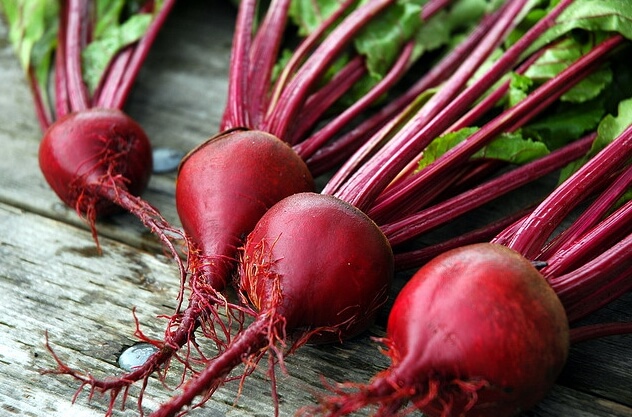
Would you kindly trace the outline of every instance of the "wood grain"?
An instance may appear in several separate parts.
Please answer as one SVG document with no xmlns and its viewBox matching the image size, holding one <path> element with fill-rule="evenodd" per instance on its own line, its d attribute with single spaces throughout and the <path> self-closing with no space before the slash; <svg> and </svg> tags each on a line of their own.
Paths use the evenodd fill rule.
<svg viewBox="0 0 632 417">
<path fill-rule="evenodd" d="M 103 416 L 109 399 L 95 395 L 90 401 L 85 391 L 72 403 L 78 384 L 70 377 L 40 374 L 56 365 L 45 346 L 45 331 L 56 353 L 70 365 L 100 377 L 121 373 L 115 363 L 123 349 L 135 343 L 132 307 L 136 309 L 143 331 L 158 339 L 164 332 L 165 320 L 157 317 L 174 312 L 178 285 L 176 268 L 162 255 L 158 244 L 133 218 L 123 215 L 98 223 L 104 254 L 99 257 L 85 223 L 70 209 L 62 205 L 43 180 L 37 165 L 37 149 L 41 134 L 34 115 L 29 90 L 8 41 L 6 23 L 0 22 L 0 234 L 0 407 L 2 415 L 44 417 Z M 126 110 L 146 128 L 156 146 L 169 146 L 186 152 L 216 131 L 225 101 L 229 53 L 235 12 L 231 5 L 217 2 L 189 1 L 179 3 L 141 73 Z M 552 393 L 535 409 L 525 414 L 531 417 L 560 416 L 602 417 L 607 416 L 632 416 L 632 336 L 621 336 L 590 342 L 574 347 L 562 377 Z M 287 374 L 280 375 L 281 414 L 287 416 L 316 400 L 312 393 L 321 389 L 321 376 L 330 381 L 356 380 L 363 381 L 389 364 L 370 337 L 383 334 L 379 325 L 366 334 L 341 346 L 306 347 L 287 359 Z M 237 383 L 228 383 L 203 408 L 192 411 L 191 416 L 270 416 L 274 412 L 264 366 L 246 382 L 237 402 Z M 154 175 L 145 198 L 161 210 L 168 219 L 178 224 L 174 204 L 175 174 Z M 166 381 L 168 388 L 152 377 L 145 395 L 145 411 L 151 411 L 174 392 L 181 370 L 175 364 Z M 632 297 L 628 296 L 597 314 L 593 320 L 631 319 Z M 139 387 L 133 386 L 124 411 L 116 410 L 114 416 L 138 416 L 135 403 Z M 212 351 L 213 347 L 201 340 L 204 349 Z"/>
</svg>

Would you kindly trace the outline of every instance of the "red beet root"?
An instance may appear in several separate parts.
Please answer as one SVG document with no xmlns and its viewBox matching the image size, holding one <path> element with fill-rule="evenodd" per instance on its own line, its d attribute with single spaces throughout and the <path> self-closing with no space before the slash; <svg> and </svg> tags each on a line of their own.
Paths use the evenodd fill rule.
<svg viewBox="0 0 632 417">
<path fill-rule="evenodd" d="M 313 180 L 305 164 L 287 144 L 267 133 L 255 130 L 233 130 L 214 137 L 191 152 L 183 161 L 179 169 L 176 191 L 176 207 L 184 229 L 194 247 L 192 252 L 195 259 L 190 261 L 190 268 L 204 270 L 212 286 L 219 291 L 223 290 L 230 273 L 235 264 L 237 251 L 244 239 L 264 213 L 277 202 L 290 195 L 314 189 Z"/>
<path fill-rule="evenodd" d="M 385 341 L 393 365 L 353 393 L 341 391 L 341 395 L 327 398 L 323 407 L 330 416 L 344 415 L 369 404 L 379 404 L 382 415 L 394 415 L 410 401 L 427 416 L 514 416 L 536 404 L 550 389 L 566 361 L 569 345 L 568 322 L 562 305 L 554 292 L 531 263 L 516 252 L 501 245 L 483 243 L 464 247 L 444 253 L 421 268 L 399 294 L 390 313 Z"/>
<path fill-rule="evenodd" d="M 137 329 L 137 336 L 161 348 L 143 364 L 123 375 L 105 380 L 98 380 L 69 369 L 60 361 L 60 373 L 69 373 L 90 387 L 91 391 L 110 392 L 113 404 L 120 392 L 126 392 L 135 381 L 144 380 L 162 367 L 166 367 L 179 348 L 187 343 L 198 328 L 221 349 L 231 338 L 229 327 L 217 315 L 217 304 L 227 303 L 222 294 L 237 263 L 238 251 L 246 237 L 264 213 L 278 201 L 292 194 L 313 190 L 313 180 L 307 167 L 290 146 L 270 134 L 260 131 L 235 129 L 213 137 L 192 151 L 183 159 L 178 172 L 176 194 L 176 206 L 190 247 L 188 258 L 190 298 L 186 308 L 172 316 L 163 341 L 150 340 Z M 215 325 L 220 327 L 221 337 L 217 336 Z"/>
<path fill-rule="evenodd" d="M 393 272 L 392 251 L 383 234 L 368 217 L 352 206 L 332 196 L 305 193 L 287 198 L 275 206 L 271 212 L 262 218 L 247 240 L 242 268 L 240 287 L 256 309 L 261 312 L 274 309 L 278 315 L 284 317 L 286 329 L 296 329 L 300 334 L 311 329 L 335 326 L 335 331 L 312 336 L 311 341 L 322 342 L 355 335 L 364 330 L 372 323 L 378 307 L 385 301 Z"/>
<path fill-rule="evenodd" d="M 90 219 L 95 215 L 104 215 L 112 213 L 120 208 L 114 201 L 118 190 L 123 189 L 136 196 L 141 194 L 147 186 L 152 171 L 152 157 L 149 139 L 139 124 L 117 109 L 96 108 L 68 114 L 61 118 L 48 128 L 42 140 L 39 151 L 39 159 L 40 167 L 48 183 L 62 201 Z"/>
<path fill-rule="evenodd" d="M 95 224 L 97 216 L 102 216 L 125 210 L 137 217 L 146 226 L 159 237 L 179 267 L 182 280 L 185 275 L 184 267 L 172 240 L 174 236 L 182 236 L 180 231 L 171 226 L 156 209 L 139 197 L 148 184 L 152 169 L 152 156 L 150 143 L 141 126 L 118 109 L 107 108 L 93 108 L 67 114 L 49 127 L 46 131 L 39 149 L 40 167 L 48 183 L 64 203 L 76 209 L 79 214 L 86 217 L 98 246 Z M 82 382 L 81 387 L 88 384 L 92 390 L 99 389 L 105 391 L 112 388 L 112 406 L 118 394 L 134 380 L 141 379 L 144 375 L 143 370 L 135 370 L 126 377 L 136 377 L 122 383 L 118 381 L 99 381 L 70 368 L 61 361 L 48 345 L 48 347 L 60 367 L 48 373 L 70 374 Z M 159 352 L 145 367 L 155 369 L 169 358 L 171 350 L 167 347 Z"/>
<path fill-rule="evenodd" d="M 205 399 L 222 383 L 230 372 L 245 361 L 248 365 L 256 364 L 265 353 L 271 354 L 271 362 L 282 361 L 287 337 L 293 342 L 290 352 L 308 341 L 319 342 L 350 337 L 366 329 L 372 322 L 378 309 L 386 299 L 393 273 L 393 254 L 388 242 L 377 226 L 363 213 L 335 197 L 312 193 L 300 193 L 282 200 L 265 213 L 246 241 L 240 274 L 240 288 L 258 312 L 254 322 L 235 337 L 225 351 L 209 362 L 206 367 L 183 387 L 183 392 L 169 401 L 151 416 L 161 417 L 178 415 L 184 407 L 192 404 L 196 396 L 203 395 Z M 274 393 L 274 371 L 270 369 Z"/>
<path fill-rule="evenodd" d="M 46 130 L 39 149 L 39 164 L 44 177 L 60 199 L 87 220 L 99 249 L 95 223 L 97 217 L 124 211 L 131 213 L 161 239 L 179 265 L 182 275 L 184 270 L 170 235 L 180 236 L 180 232 L 169 224 L 154 207 L 138 196 L 146 189 L 152 170 L 152 157 L 150 141 L 140 125 L 118 109 L 104 108 L 93 108 L 67 114 L 59 119 Z"/>
</svg>

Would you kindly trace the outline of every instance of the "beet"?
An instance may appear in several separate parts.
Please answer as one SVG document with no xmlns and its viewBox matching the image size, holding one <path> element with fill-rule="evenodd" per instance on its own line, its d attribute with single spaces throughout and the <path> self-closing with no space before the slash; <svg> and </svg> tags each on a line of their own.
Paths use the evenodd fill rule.
<svg viewBox="0 0 632 417">
<path fill-rule="evenodd" d="M 127 190 L 131 195 L 138 196 L 146 189 L 152 170 L 152 154 L 149 139 L 139 124 L 117 109 L 95 108 L 71 113 L 59 119 L 46 130 L 39 149 L 39 164 L 44 176 L 51 187 L 63 202 L 91 220 L 97 215 L 106 215 L 120 210 L 120 206 L 114 201 L 122 198 L 119 190 Z"/>
<path fill-rule="evenodd" d="M 564 308 L 553 290 L 529 261 L 516 252 L 502 245 L 481 243 L 450 250 L 435 258 L 415 273 L 399 294 L 390 312 L 385 342 L 392 365 L 376 376 L 369 384 L 352 393 L 342 392 L 323 401 L 323 413 L 331 416 L 344 415 L 369 404 L 379 404 L 382 411 L 394 414 L 410 400 L 427 416 L 467 415 L 468 417 L 513 416 L 532 407 L 548 393 L 566 361 L 569 347 L 569 328 Z"/>
<path fill-rule="evenodd" d="M 382 232 L 366 215 L 347 203 L 332 196 L 309 193 L 302 193 L 285 199 L 273 207 L 270 213 L 264 216 L 250 235 L 245 245 L 240 278 L 240 287 L 254 307 L 260 312 L 273 309 L 284 318 L 286 329 L 297 329 L 301 332 L 314 328 L 344 325 L 333 333 L 329 332 L 313 336 L 311 341 L 329 341 L 343 337 L 351 337 L 366 329 L 373 322 L 377 309 L 385 302 L 393 271 L 392 251 Z"/>
<path fill-rule="evenodd" d="M 389 244 L 375 223 L 359 210 L 332 196 L 313 193 L 299 193 L 283 199 L 264 214 L 246 240 L 240 271 L 240 285 L 244 300 L 248 300 L 257 312 L 253 322 L 234 337 L 222 353 L 206 363 L 206 367 L 198 373 L 182 387 L 182 392 L 153 412 L 152 417 L 178 416 L 182 409 L 193 404 L 196 396 L 202 396 L 202 402 L 209 398 L 213 391 L 224 383 L 234 369 L 245 362 L 247 375 L 263 356 L 268 354 L 271 366 L 269 373 L 272 383 L 273 396 L 277 405 L 274 369 L 275 362 L 282 362 L 286 350 L 292 352 L 304 343 L 337 340 L 353 336 L 366 329 L 373 321 L 378 308 L 385 302 L 393 274 L 393 255 Z"/>
<path fill-rule="evenodd" d="M 192 151 L 182 162 L 178 173 L 176 191 L 176 206 L 183 228 L 193 245 L 191 269 L 205 269 L 213 287 L 220 291 L 224 289 L 231 268 L 235 267 L 237 250 L 243 243 L 244 239 L 264 213 L 278 201 L 290 195 L 315 189 L 313 180 L 305 164 L 290 146 L 270 134 L 261 131 L 235 129 L 213 137 Z"/>
<path fill-rule="evenodd" d="M 99 380 L 70 369 L 59 361 L 60 373 L 70 374 L 90 387 L 91 392 L 110 392 L 113 404 L 120 392 L 126 392 L 134 381 L 146 380 L 162 366 L 166 369 L 179 348 L 193 339 L 195 330 L 199 328 L 206 337 L 214 341 L 220 351 L 231 340 L 230 325 L 221 322 L 226 318 L 218 316 L 218 309 L 237 312 L 235 316 L 241 321 L 240 308 L 229 303 L 223 294 L 235 269 L 244 239 L 264 213 L 278 201 L 292 194 L 313 190 L 314 182 L 304 162 L 288 144 L 265 132 L 253 130 L 232 129 L 209 139 L 186 155 L 179 167 L 176 191 L 176 205 L 188 245 L 188 284 L 191 291 L 187 306 L 181 309 L 185 284 L 183 280 L 177 312 L 170 317 L 163 341 L 151 340 L 138 329 L 136 333 L 142 340 L 159 348 L 145 363 L 115 378 Z M 181 360 L 190 360 L 191 348 Z"/>
</svg>

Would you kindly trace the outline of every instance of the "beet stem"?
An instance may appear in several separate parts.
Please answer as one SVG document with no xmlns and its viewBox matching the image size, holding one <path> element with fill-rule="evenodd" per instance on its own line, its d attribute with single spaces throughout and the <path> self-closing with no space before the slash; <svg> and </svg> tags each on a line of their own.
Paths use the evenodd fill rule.
<svg viewBox="0 0 632 417">
<path fill-rule="evenodd" d="M 298 139 L 304 135 L 296 135 L 297 139 L 289 143 L 296 143 L 295 150 L 306 161 L 329 140 L 349 124 L 356 117 L 367 109 L 381 97 L 398 81 L 410 67 L 409 61 L 414 49 L 414 42 L 408 42 L 403 48 L 398 58 L 389 71 L 373 88 L 332 120 L 328 121 L 326 125 L 306 140 L 299 144 Z M 325 158 L 329 160 L 327 169 L 344 160 L 356 147 L 347 147 L 345 152 L 340 152 L 340 148 L 326 154 L 321 154 L 319 158 Z M 434 0 L 426 4 L 422 10 L 422 20 L 430 19 L 450 2 L 443 0 Z M 347 89 L 340 81 L 332 80 L 331 84 L 337 84 L 340 91 L 335 94 L 340 95 Z M 373 119 L 379 124 L 385 122 L 389 118 L 385 115 L 380 118 Z M 322 168 L 318 170 L 312 170 L 315 176 L 324 172 Z M 301 126 L 306 125 L 305 130 L 312 127 L 313 123 L 302 123 Z M 324 101 L 313 96 L 312 102 L 320 103 Z M 325 97 L 335 97 L 333 93 L 326 91 Z M 407 94 L 404 100 L 410 100 L 414 96 Z M 400 101 L 399 108 L 403 107 L 407 101 Z M 311 110 L 313 106 L 308 102 L 305 107 Z M 392 106 L 388 116 L 395 113 Z M 356 81 L 351 79 L 346 82 L 349 84 Z M 359 131 L 355 129 L 357 139 Z M 427 87 L 416 86 L 425 90 Z M 440 74 L 439 70 L 434 74 Z M 368 135 L 360 135 L 364 138 Z M 371 129 L 375 128 L 373 124 Z"/>
<path fill-rule="evenodd" d="M 586 341 L 609 336 L 627 334 L 632 333 L 632 322 L 611 322 L 609 323 L 602 323 L 590 325 L 584 325 L 570 330 L 570 336 L 571 344 L 574 344 Z"/>
<path fill-rule="evenodd" d="M 90 100 L 86 86 L 83 81 L 81 61 L 81 52 L 86 40 L 86 26 L 81 24 L 88 21 L 88 3 L 82 0 L 68 0 L 68 13 L 66 31 L 60 30 L 60 35 L 65 37 L 66 57 L 65 61 L 67 77 L 67 85 L 71 111 L 77 111 L 86 110 L 89 106 Z"/>
<path fill-rule="evenodd" d="M 269 98 L 270 80 L 284 36 L 290 0 L 272 0 L 263 22 L 258 29 L 252 44 L 251 60 L 249 64 L 248 83 L 249 101 L 247 101 L 249 117 L 253 126 L 257 126 L 263 119 L 266 113 L 266 105 Z"/>
<path fill-rule="evenodd" d="M 291 78 L 296 72 L 300 66 L 308 57 L 311 52 L 315 49 L 326 33 L 355 3 L 355 0 L 344 0 L 340 5 L 338 9 L 334 12 L 326 19 L 322 23 L 302 41 L 292 55 L 289 61 L 284 67 L 276 82 L 267 106 L 271 110 L 277 105 L 279 97 Z"/>
<path fill-rule="evenodd" d="M 385 77 L 367 94 L 347 108 L 339 115 L 307 139 L 294 147 L 295 151 L 306 161 L 318 150 L 323 148 L 324 144 L 345 127 L 356 117 L 390 89 L 401 77 L 404 71 L 408 68 L 408 64 L 413 48 L 413 44 L 409 43 L 403 50 L 397 61 Z"/>
<path fill-rule="evenodd" d="M 596 286 L 586 299 L 572 304 L 565 308 L 569 323 L 573 323 L 598 310 L 632 290 L 632 266 L 629 266 L 626 271 L 625 269 L 617 275 L 609 277 L 609 282 L 602 285 Z"/>
<path fill-rule="evenodd" d="M 234 128 L 241 128 L 250 127 L 250 123 L 247 111 L 249 98 L 247 80 L 250 53 L 252 41 L 251 32 L 254 20 L 254 16 L 256 11 L 256 0 L 244 0 L 240 2 L 235 28 L 231 51 L 227 100 L 227 104 L 220 125 L 220 130 L 225 131 Z"/>
<path fill-rule="evenodd" d="M 540 257 L 544 259 L 549 259 L 559 253 L 568 249 L 573 243 L 578 238 L 596 224 L 628 189 L 632 183 L 632 168 L 627 168 L 589 207 L 565 230 L 559 235 L 554 238 L 553 241 L 548 243 L 542 251 Z"/>
<path fill-rule="evenodd" d="M 66 40 L 65 31 L 67 26 L 68 16 L 68 3 L 64 1 L 60 6 L 60 16 L 58 40 L 55 56 L 55 68 L 54 75 L 55 81 L 54 85 L 55 89 L 55 103 L 52 120 L 62 117 L 70 112 L 70 107 L 67 86 L 68 86 L 66 64 L 66 57 L 67 53 L 66 48 Z"/>
<path fill-rule="evenodd" d="M 582 140 L 575 142 L 534 161 L 521 166 L 471 189 L 422 211 L 391 223 L 381 226 L 390 243 L 394 246 L 416 237 L 430 230 L 452 220 L 456 217 L 483 205 L 502 195 L 507 193 L 550 173 L 564 166 L 583 155 L 591 147 L 593 137 L 587 137 Z"/>
<path fill-rule="evenodd" d="M 632 126 L 629 126 L 622 134 L 577 171 L 559 187 L 549 195 L 545 201 L 527 218 L 506 245 L 529 259 L 536 257 L 547 239 L 564 218 L 568 215 L 577 202 L 581 201 L 582 197 L 594 191 L 603 177 L 603 173 L 615 172 L 632 157 Z M 616 42 L 621 39 L 617 36 L 605 42 L 611 43 Z"/>
<path fill-rule="evenodd" d="M 441 10 L 449 6 L 452 0 L 430 0 L 423 6 L 421 18 L 424 22 L 429 19 Z"/>
<path fill-rule="evenodd" d="M 585 313 L 594 311 L 594 308 L 589 308 L 594 291 L 606 285 L 617 277 L 624 276 L 623 272 L 629 272 L 632 267 L 632 258 L 630 254 L 632 250 L 632 233 L 595 258 L 585 263 L 578 268 L 563 275 L 548 278 L 549 282 L 566 308 L 571 309 L 577 304 L 582 304 L 581 308 Z M 632 281 L 628 276 L 628 281 Z"/>
<path fill-rule="evenodd" d="M 345 134 L 329 145 L 320 149 L 306 161 L 309 167 L 317 167 L 318 172 L 323 172 L 334 167 L 334 165 L 344 160 L 347 156 L 343 149 L 355 149 L 361 146 L 364 151 L 356 153 L 353 158 L 346 162 L 327 183 L 322 193 L 333 194 L 351 174 L 364 160 L 364 156 L 369 154 L 381 139 L 375 132 L 394 118 L 396 114 L 402 111 L 426 90 L 436 86 L 449 77 L 469 54 L 474 45 L 478 44 L 494 21 L 495 13 L 484 17 L 468 37 L 432 67 L 430 71 L 412 85 L 408 90 L 380 109 L 373 115 L 349 132 Z M 345 158 L 337 158 L 342 154 Z M 366 142 L 368 136 L 372 137 Z M 359 145 L 364 140 L 365 144 Z"/>
<path fill-rule="evenodd" d="M 367 213 L 373 218 L 377 218 L 381 215 L 387 213 L 395 207 L 405 213 L 406 204 L 416 201 L 410 198 L 415 189 L 422 191 L 428 187 L 432 187 L 433 182 L 445 175 L 454 167 L 467 161 L 473 154 L 500 134 L 525 122 L 539 113 L 572 87 L 600 64 L 602 59 L 621 43 L 623 38 L 619 36 L 614 36 L 596 47 L 555 77 L 549 80 L 535 90 L 525 99 L 495 118 L 473 134 L 465 141 L 451 149 L 423 170 L 412 177 L 406 186 L 402 187 L 387 200 L 367 209 Z M 528 259 L 531 254 L 525 255 Z"/>
<path fill-rule="evenodd" d="M 343 20 L 309 57 L 288 85 L 279 98 L 277 105 L 271 112 L 263 125 L 262 129 L 280 138 L 284 138 L 289 128 L 290 124 L 294 122 L 300 110 L 317 80 L 321 77 L 325 70 L 351 40 L 356 33 L 365 26 L 368 21 L 392 4 L 394 0 L 372 0 L 355 10 Z"/>
<path fill-rule="evenodd" d="M 503 38 L 516 24 L 515 19 L 525 5 L 524 0 L 507 3 L 484 38 L 468 56 L 451 77 L 407 125 L 403 128 L 369 161 L 362 166 L 335 194 L 342 199 L 367 212 L 373 201 L 409 161 L 410 155 L 418 155 L 432 139 L 443 132 L 465 108 L 477 99 L 485 91 L 518 59 L 519 55 L 528 45 L 525 40 L 531 40 L 530 31 L 498 60 L 490 73 L 459 94 L 474 72 L 497 46 Z M 539 21 L 534 28 L 545 25 L 540 25 L 550 16 Z"/>
<path fill-rule="evenodd" d="M 145 61 L 151 47 L 174 5 L 176 0 L 163 0 L 160 10 L 156 14 L 144 36 L 136 44 L 128 66 L 121 80 L 115 85 L 116 90 L 115 97 L 110 104 L 114 108 L 122 109 L 131 91 L 133 85 L 141 69 L 142 63 Z"/>
<path fill-rule="evenodd" d="M 301 141 L 314 127 L 321 117 L 327 112 L 329 108 L 361 79 L 366 73 L 364 57 L 357 56 L 348 63 L 324 86 L 309 96 L 299 114 L 298 118 L 302 122 L 293 125 L 288 130 L 288 135 L 283 139 L 291 145 L 294 145 Z M 327 127 L 330 124 L 328 120 Z"/>
<path fill-rule="evenodd" d="M 35 73 L 33 68 L 28 68 L 28 81 L 32 94 L 34 98 L 34 102 L 36 114 L 41 130 L 44 131 L 52 124 L 52 116 L 49 111 L 47 105 L 44 101 L 41 88 L 38 84 L 35 77 Z"/>
<path fill-rule="evenodd" d="M 491 223 L 477 229 L 472 230 L 441 242 L 407 252 L 401 252 L 399 251 L 395 253 L 395 267 L 399 270 L 406 270 L 420 267 L 428 261 L 446 251 L 470 244 L 486 242 L 511 225 L 524 217 L 531 210 L 527 208 L 512 215 L 504 217 Z"/>
<path fill-rule="evenodd" d="M 601 252 L 603 247 L 608 247 L 608 243 L 624 237 L 629 231 L 632 226 L 632 200 L 630 200 L 600 223 L 576 240 L 567 248 L 558 252 L 553 256 L 546 259 L 548 266 L 541 271 L 543 275 L 553 277 L 561 275 L 593 258 L 595 253 Z"/>
<path fill-rule="evenodd" d="M 453 125 L 447 131 L 454 132 L 466 127 L 474 125 L 480 117 L 484 115 L 487 111 L 491 110 L 496 103 L 501 100 L 507 91 L 509 90 L 510 82 L 508 81 L 501 85 L 501 86 L 485 97 L 475 106 Z M 514 72 L 518 74 L 522 74 L 543 55 L 547 48 L 543 48 L 526 59 Z"/>
<path fill-rule="evenodd" d="M 119 52 L 110 65 L 104 78 L 93 94 L 92 104 L 96 107 L 114 108 L 113 104 L 116 91 L 125 71 L 126 71 L 133 52 L 133 47 L 130 46 Z"/>
</svg>

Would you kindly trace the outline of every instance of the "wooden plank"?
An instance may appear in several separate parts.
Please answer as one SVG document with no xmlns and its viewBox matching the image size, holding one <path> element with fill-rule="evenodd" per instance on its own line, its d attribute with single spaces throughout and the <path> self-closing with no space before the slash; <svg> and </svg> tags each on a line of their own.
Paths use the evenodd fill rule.
<svg viewBox="0 0 632 417">
<path fill-rule="evenodd" d="M 585 417 L 598 416 L 627 417 L 632 415 L 632 408 L 601 398 L 579 392 L 560 386 L 556 386 L 548 397 L 532 410 L 524 413 L 524 417 Z"/>
<path fill-rule="evenodd" d="M 559 379 L 559 383 L 585 392 L 589 392 L 601 398 L 616 401 L 626 405 L 632 408 L 632 390 L 630 386 L 632 371 L 632 335 L 621 335 L 583 342 L 572 347 L 566 367 Z M 620 299 L 612 303 L 605 308 L 591 315 L 581 322 L 586 324 L 613 321 L 632 321 L 632 293 L 628 293 Z"/>
<path fill-rule="evenodd" d="M 44 348 L 44 331 L 48 331 L 53 348 L 69 365 L 101 377 L 119 373 L 116 363 L 120 351 L 134 343 L 131 307 L 135 306 L 144 331 L 153 338 L 162 335 L 164 321 L 154 317 L 173 311 L 177 290 L 174 267 L 162 256 L 136 250 L 123 243 L 103 239 L 105 256 L 96 256 L 91 236 L 85 230 L 0 203 L 0 254 L 3 261 L 0 265 L 0 362 L 2 369 L 0 380 L 0 406 L 16 415 L 49 416 L 103 416 L 106 401 L 98 396 L 88 403 L 85 392 L 73 406 L 70 401 L 78 384 L 69 377 L 39 374 L 40 370 L 55 368 L 51 354 Z M 279 388 L 282 398 L 282 415 L 291 416 L 299 406 L 313 403 L 312 390 L 320 390 L 321 375 L 330 381 L 365 380 L 388 364 L 369 337 L 382 335 L 379 326 L 369 335 L 365 335 L 342 346 L 307 346 L 287 359 L 288 374 L 279 377 Z M 192 412 L 190 416 L 227 415 L 267 416 L 272 414 L 269 383 L 265 377 L 265 368 L 253 374 L 245 386 L 237 405 L 231 405 L 238 394 L 234 382 L 219 391 L 205 408 Z M 631 408 L 559 385 L 530 416 L 631 416 Z M 172 393 L 152 377 L 145 398 L 146 410 L 151 410 Z M 135 416 L 135 387 L 128 402 L 127 412 L 114 412 L 115 416 Z M 166 381 L 171 387 L 176 386 L 179 371 L 176 367 Z M 611 376 L 613 370 L 606 368 L 599 371 Z M 630 383 L 629 373 L 621 383 Z M 584 371 L 590 378 L 591 372 L 588 366 Z"/>
<path fill-rule="evenodd" d="M 44 332 L 48 331 L 53 348 L 70 366 L 102 377 L 121 373 L 115 363 L 122 350 L 135 342 L 131 308 L 135 305 L 144 332 L 153 337 L 160 337 L 165 321 L 154 319 L 158 315 L 172 313 L 177 293 L 176 270 L 166 259 L 155 254 L 138 251 L 124 244 L 104 239 L 105 256 L 97 256 L 89 233 L 63 223 L 4 205 L 0 205 L 0 228 L 4 231 L 0 243 L 3 261 L 0 265 L 0 298 L 2 337 L 0 341 L 0 362 L 4 367 L 0 381 L 0 403 L 6 409 L 14 409 L 21 413 L 31 410 L 37 415 L 67 416 L 69 412 L 78 415 L 98 415 L 104 412 L 105 403 L 97 398 L 89 404 L 84 395 L 80 397 L 77 407 L 70 408 L 70 401 L 78 385 L 71 377 L 38 374 L 40 370 L 56 368 L 51 355 L 44 347 Z M 385 365 L 386 359 L 374 349 L 364 353 L 366 340 L 359 340 L 344 347 L 307 347 L 301 355 L 288 359 L 288 376 L 280 376 L 285 415 L 291 415 L 296 406 L 313 402 L 310 391 L 321 373 L 341 379 L 349 375 L 365 379 Z M 270 387 L 263 371 L 251 377 L 234 412 L 265 415 L 271 415 Z M 236 397 L 236 384 L 229 384 L 225 390 L 220 390 L 208 408 L 227 411 Z M 147 408 L 151 409 L 171 394 L 154 378 L 145 396 Z M 179 373 L 177 366 L 167 380 L 169 385 L 176 386 Z M 46 411 L 34 412 L 41 404 L 52 404 Z M 134 407 L 133 394 L 127 406 Z M 190 415 L 207 415 L 202 411 Z"/>
<path fill-rule="evenodd" d="M 14 410 L 14 415 L 87 415 L 104 415 L 103 402 L 83 402 L 71 407 L 70 400 L 77 385 L 70 379 L 39 375 L 40 370 L 55 368 L 52 357 L 44 346 L 44 332 L 48 331 L 57 350 L 71 365 L 100 372 L 115 373 L 114 365 L 118 353 L 123 346 L 132 344 L 130 306 L 141 304 L 139 312 L 142 316 L 168 311 L 163 305 L 174 299 L 172 287 L 167 281 L 172 270 L 169 264 L 156 255 L 133 250 L 129 247 L 105 240 L 107 256 L 95 256 L 94 243 L 80 237 L 85 232 L 70 226 L 8 206 L 0 205 L 0 215 L 2 262 L 0 268 L 0 294 L 2 338 L 0 342 L 0 360 L 3 370 L 0 379 L 0 403 L 5 411 Z"/>
<path fill-rule="evenodd" d="M 90 403 L 84 392 L 73 406 L 70 402 L 78 384 L 70 378 L 39 374 L 40 370 L 55 367 L 51 356 L 44 346 L 44 331 L 48 330 L 55 350 L 73 366 L 103 377 L 120 373 L 115 361 L 122 350 L 135 342 L 131 308 L 135 305 L 144 331 L 156 338 L 163 334 L 165 322 L 155 316 L 173 313 L 178 282 L 174 266 L 161 255 L 155 240 L 130 216 L 118 216 L 98 223 L 104 251 L 103 256 L 96 256 L 94 243 L 84 224 L 71 209 L 63 206 L 44 181 L 37 166 L 37 147 L 41 134 L 35 120 L 30 94 L 7 38 L 6 24 L 0 22 L 0 141 L 0 367 L 0 405 L 5 415 L 46 416 L 97 416 L 105 413 L 106 400 L 95 397 Z M 229 3 L 194 1 L 179 4 L 151 54 L 127 106 L 127 111 L 145 127 L 156 145 L 188 151 L 216 131 L 224 105 L 230 44 L 235 11 Z M 624 336 L 591 342 L 574 347 L 558 387 L 528 416 L 632 416 L 632 362 L 630 356 L 632 337 Z M 313 391 L 321 389 L 321 375 L 331 381 L 364 381 L 388 364 L 369 336 L 383 334 L 383 319 L 367 334 L 341 346 L 305 347 L 287 359 L 288 375 L 279 376 L 282 415 L 292 415 L 298 407 L 314 403 Z M 219 391 L 204 409 L 193 411 L 191 416 L 272 416 L 269 382 L 263 369 L 248 380 L 237 404 L 232 406 L 238 392 L 234 382 Z M 162 211 L 169 220 L 178 223 L 174 205 L 175 174 L 154 175 L 145 197 Z M 631 295 L 594 316 L 594 320 L 631 319 Z M 152 377 L 144 402 L 149 411 L 173 393 Z M 138 415 L 133 405 L 139 388 L 133 388 L 126 411 L 113 413 L 117 416 Z M 166 381 L 171 388 L 177 385 L 179 372 L 177 366 Z"/>
</svg>

